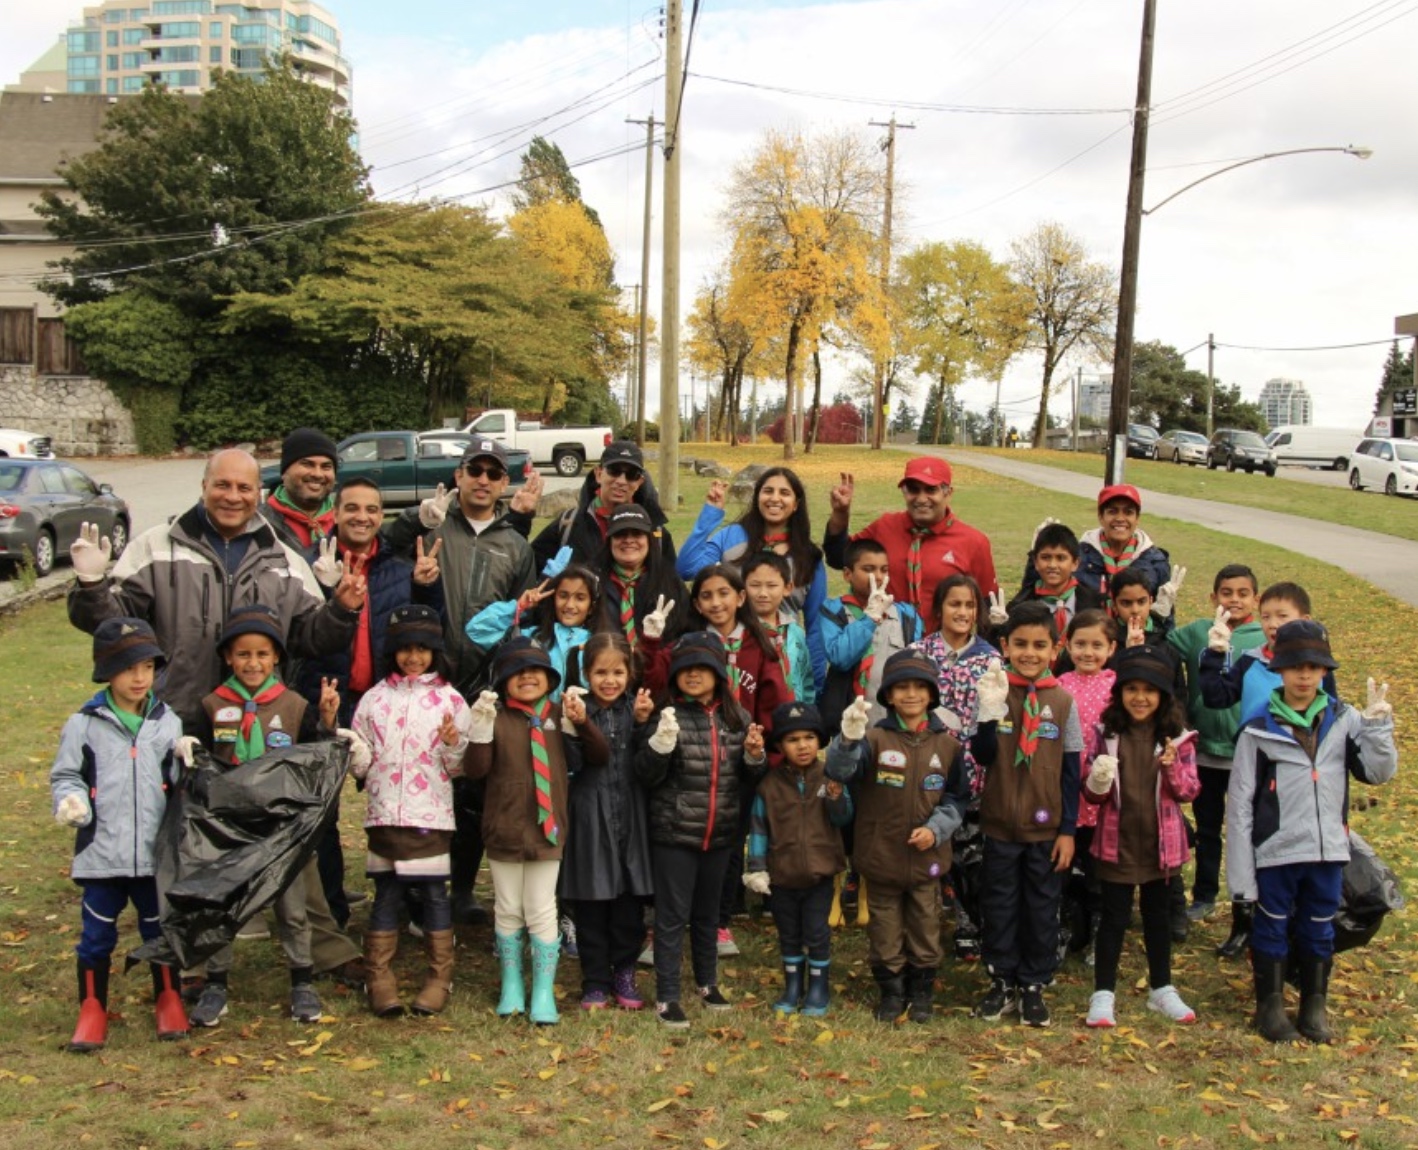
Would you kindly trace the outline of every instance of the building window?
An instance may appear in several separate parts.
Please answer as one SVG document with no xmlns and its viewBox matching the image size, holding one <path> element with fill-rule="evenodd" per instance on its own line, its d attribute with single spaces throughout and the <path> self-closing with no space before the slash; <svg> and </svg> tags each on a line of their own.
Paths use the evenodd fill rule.
<svg viewBox="0 0 1418 1150">
<path fill-rule="evenodd" d="M 214 45 L 209 47 L 209 63 L 215 65 L 221 65 L 223 62 L 223 48 L 219 45 Z"/>
<path fill-rule="evenodd" d="M 106 56 L 105 67 L 107 71 L 117 71 L 119 66 L 118 62 L 120 57 L 116 54 L 111 54 Z"/>
<path fill-rule="evenodd" d="M 155 16 L 198 14 L 209 14 L 211 10 L 210 0 L 158 0 L 153 6 L 152 11 Z"/>
<path fill-rule="evenodd" d="M 171 88 L 187 88 L 200 86 L 200 72 L 196 70 L 169 70 L 160 72 L 157 78 L 164 84 Z"/>
<path fill-rule="evenodd" d="M 214 21 L 209 23 L 208 28 L 208 35 L 210 39 L 219 39 L 223 38 L 224 32 L 224 24 L 221 22 Z"/>
<path fill-rule="evenodd" d="M 105 45 L 109 48 L 114 48 L 119 46 L 119 32 L 116 30 L 108 30 L 105 34 Z"/>
<path fill-rule="evenodd" d="M 110 78 L 105 80 L 105 93 L 108 95 L 117 95 L 119 90 L 119 82 L 117 78 Z"/>
<path fill-rule="evenodd" d="M 122 23 L 127 17 L 126 11 L 122 9 L 110 9 L 104 12 L 104 20 L 108 23 Z"/>
<path fill-rule="evenodd" d="M 164 23 L 159 26 L 158 37 L 167 39 L 186 38 L 198 38 L 201 34 L 201 23 L 196 21 L 181 21 L 177 22 Z"/>
<path fill-rule="evenodd" d="M 138 69 L 144 66 L 149 60 L 149 55 L 145 52 L 131 52 L 122 54 L 122 69 L 127 70 Z"/>
<path fill-rule="evenodd" d="M 67 51 L 71 56 L 78 53 L 97 53 L 100 49 L 100 35 L 98 31 L 72 30 L 67 33 Z"/>
<path fill-rule="evenodd" d="M 100 94 L 100 83 L 98 79 L 71 79 L 67 83 L 67 91 L 72 94 Z"/>
<path fill-rule="evenodd" d="M 80 77 L 97 76 L 100 72 L 100 61 L 98 55 L 86 56 L 80 56 L 70 55 L 67 64 L 67 74 L 71 77 Z"/>
<path fill-rule="evenodd" d="M 148 37 L 148 32 L 146 28 L 129 28 L 123 30 L 122 37 L 122 41 L 125 46 L 134 46 L 139 44 Z"/>
<path fill-rule="evenodd" d="M 137 93 L 141 91 L 146 81 L 144 77 L 140 76 L 127 76 L 122 78 L 122 91 L 128 94 Z"/>
</svg>

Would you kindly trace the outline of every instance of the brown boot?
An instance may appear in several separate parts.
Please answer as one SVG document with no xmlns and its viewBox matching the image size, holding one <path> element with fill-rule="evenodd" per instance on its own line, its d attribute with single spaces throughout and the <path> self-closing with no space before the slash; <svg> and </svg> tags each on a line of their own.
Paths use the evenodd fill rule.
<svg viewBox="0 0 1418 1150">
<path fill-rule="evenodd" d="M 425 931 L 425 942 L 429 965 L 424 985 L 412 1004 L 411 1009 L 416 1014 L 428 1015 L 441 1013 L 446 1006 L 451 988 L 454 963 L 454 932 L 449 930 Z"/>
<path fill-rule="evenodd" d="M 364 938 L 365 946 L 364 956 L 366 971 L 366 982 L 365 987 L 371 1011 L 378 1017 L 394 1017 L 404 1014 L 404 1009 L 399 997 L 397 980 L 390 966 L 397 950 L 398 931 L 367 931 Z"/>
</svg>

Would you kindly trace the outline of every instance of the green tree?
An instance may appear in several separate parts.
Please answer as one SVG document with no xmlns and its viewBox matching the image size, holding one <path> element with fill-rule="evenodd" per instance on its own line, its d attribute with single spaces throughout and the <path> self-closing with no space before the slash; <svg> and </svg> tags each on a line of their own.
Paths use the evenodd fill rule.
<svg viewBox="0 0 1418 1150">
<path fill-rule="evenodd" d="M 1241 395 L 1240 386 L 1233 384 L 1227 385 L 1217 382 L 1213 398 L 1213 418 L 1215 427 L 1229 427 L 1252 430 L 1264 436 L 1269 430 L 1263 411 L 1258 403 L 1244 400 Z M 1204 429 L 1204 403 L 1202 409 Z"/>
<path fill-rule="evenodd" d="M 556 201 L 580 204 L 584 212 L 597 228 L 602 228 L 602 223 L 597 213 L 583 201 L 579 181 L 573 174 L 560 147 L 540 136 L 535 136 L 520 159 L 520 173 L 517 189 L 512 195 L 514 211 L 521 212 L 538 205 Z"/>
<path fill-rule="evenodd" d="M 1392 396 L 1396 390 L 1414 387 L 1414 361 L 1413 344 L 1406 354 L 1401 351 L 1399 341 L 1395 340 L 1391 345 L 1383 367 L 1380 385 L 1375 397 L 1373 412 L 1376 415 L 1380 414 L 1386 398 Z"/>
<path fill-rule="evenodd" d="M 1176 428 L 1205 433 L 1208 379 L 1205 373 L 1188 368 L 1183 357 L 1174 347 L 1155 341 L 1137 343 L 1134 347 L 1130 419 L 1154 425 L 1160 432 Z"/>
</svg>

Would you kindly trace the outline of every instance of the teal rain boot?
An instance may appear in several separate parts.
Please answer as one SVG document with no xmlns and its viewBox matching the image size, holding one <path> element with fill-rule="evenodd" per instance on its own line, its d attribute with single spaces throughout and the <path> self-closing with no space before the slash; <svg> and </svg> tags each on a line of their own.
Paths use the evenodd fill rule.
<svg viewBox="0 0 1418 1150">
<path fill-rule="evenodd" d="M 539 1025 L 551 1025 L 559 1022 L 559 1015 L 555 1001 L 554 984 L 561 951 L 561 943 L 559 937 L 545 943 L 533 936 L 531 940 L 532 962 L 532 987 L 530 1021 Z"/>
<path fill-rule="evenodd" d="M 512 935 L 497 934 L 495 938 L 498 957 L 501 965 L 502 979 L 501 995 L 496 1010 L 497 1014 L 504 1017 L 526 1013 L 526 994 L 523 976 L 523 949 L 526 932 L 520 929 Z"/>
</svg>

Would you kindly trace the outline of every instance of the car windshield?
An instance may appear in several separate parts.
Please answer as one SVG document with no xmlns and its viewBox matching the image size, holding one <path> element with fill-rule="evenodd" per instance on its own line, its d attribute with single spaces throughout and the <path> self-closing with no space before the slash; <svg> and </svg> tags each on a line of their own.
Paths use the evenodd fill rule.
<svg viewBox="0 0 1418 1150">
<path fill-rule="evenodd" d="M 1234 435 L 1233 442 L 1236 446 L 1240 446 L 1256 448 L 1266 448 L 1265 441 L 1257 434 L 1253 432 L 1239 432 Z"/>
<path fill-rule="evenodd" d="M 1403 462 L 1413 462 L 1418 463 L 1418 444 L 1396 444 L 1395 447 L 1397 458 Z"/>
<path fill-rule="evenodd" d="M 1158 433 L 1154 428 L 1144 425 L 1130 425 L 1130 431 L 1136 438 L 1158 438 Z"/>
<path fill-rule="evenodd" d="M 1172 433 L 1174 440 L 1179 443 L 1202 444 L 1206 443 L 1205 437 L 1198 433 L 1180 431 Z"/>
</svg>

